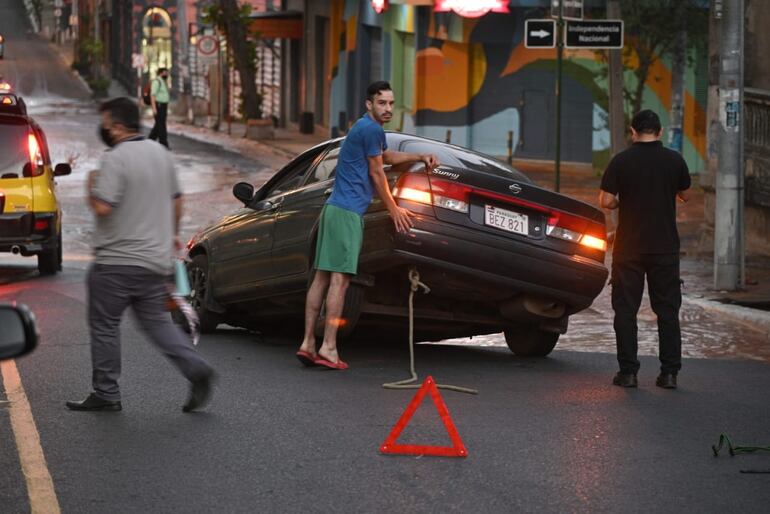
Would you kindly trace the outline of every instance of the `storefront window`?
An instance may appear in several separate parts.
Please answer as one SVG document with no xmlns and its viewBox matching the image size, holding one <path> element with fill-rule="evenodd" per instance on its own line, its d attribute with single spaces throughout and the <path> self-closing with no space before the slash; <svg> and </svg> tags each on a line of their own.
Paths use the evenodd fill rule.
<svg viewBox="0 0 770 514">
<path fill-rule="evenodd" d="M 172 49 L 171 18 L 167 11 L 158 7 L 151 7 L 146 13 L 143 19 L 142 25 L 143 29 L 142 48 L 142 52 L 145 58 L 146 66 L 145 71 L 149 72 L 151 77 L 157 76 L 157 69 L 162 67 L 171 69 L 173 58 Z"/>
</svg>

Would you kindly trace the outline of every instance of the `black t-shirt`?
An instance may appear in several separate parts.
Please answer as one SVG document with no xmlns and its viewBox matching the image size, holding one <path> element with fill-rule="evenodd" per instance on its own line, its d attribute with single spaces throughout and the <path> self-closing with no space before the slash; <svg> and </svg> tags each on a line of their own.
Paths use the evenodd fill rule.
<svg viewBox="0 0 770 514">
<path fill-rule="evenodd" d="M 679 238 L 676 225 L 676 194 L 689 188 L 691 183 L 687 164 L 679 153 L 664 147 L 660 141 L 634 143 L 631 147 L 616 155 L 610 162 L 602 178 L 601 189 L 619 197 L 619 219 L 613 253 L 622 255 L 679 253 Z"/>
</svg>

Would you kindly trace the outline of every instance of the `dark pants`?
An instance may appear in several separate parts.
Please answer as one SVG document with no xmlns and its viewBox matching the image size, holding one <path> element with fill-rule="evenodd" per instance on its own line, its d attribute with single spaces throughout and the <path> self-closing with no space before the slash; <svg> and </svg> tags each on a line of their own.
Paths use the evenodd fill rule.
<svg viewBox="0 0 770 514">
<path fill-rule="evenodd" d="M 154 125 L 148 137 L 150 139 L 159 141 L 160 143 L 168 148 L 167 129 L 167 115 L 168 103 L 160 103 L 156 102 L 156 106 L 157 112 L 154 118 Z"/>
<path fill-rule="evenodd" d="M 132 266 L 118 266 L 94 264 L 88 272 L 88 318 L 90 330 L 93 377 L 93 389 L 98 397 L 108 400 L 120 400 L 118 381 L 121 371 L 121 353 L 119 327 L 124 310 L 131 306 L 142 329 L 156 346 L 165 354 L 187 379 L 194 381 L 211 375 L 212 369 L 195 350 L 189 338 L 171 320 L 165 304 L 168 296 L 165 277 L 142 267 Z"/>
<path fill-rule="evenodd" d="M 612 266 L 612 305 L 615 312 L 614 323 L 617 346 L 617 356 L 621 373 L 637 374 L 640 366 L 637 356 L 638 347 L 637 332 L 637 316 L 643 293 L 645 276 L 646 275 L 651 306 L 657 317 L 659 341 L 659 356 L 661 363 L 661 372 L 676 374 L 681 368 L 681 337 L 679 321 L 679 311 L 681 304 L 681 288 L 679 272 L 679 259 L 677 254 L 649 254 L 630 257 L 614 256 Z"/>
</svg>

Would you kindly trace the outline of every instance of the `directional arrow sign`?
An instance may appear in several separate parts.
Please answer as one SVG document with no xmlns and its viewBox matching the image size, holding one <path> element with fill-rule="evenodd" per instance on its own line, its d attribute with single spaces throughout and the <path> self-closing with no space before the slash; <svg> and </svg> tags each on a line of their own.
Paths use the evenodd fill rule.
<svg viewBox="0 0 770 514">
<path fill-rule="evenodd" d="M 525 48 L 554 48 L 556 41 L 556 28 L 554 20 L 539 20 L 529 19 L 525 21 Z"/>
<path fill-rule="evenodd" d="M 567 21 L 564 34 L 564 39 L 565 47 L 570 48 L 590 48 L 621 49 L 624 45 L 624 25 L 622 20 L 594 20 L 590 21 Z"/>
</svg>

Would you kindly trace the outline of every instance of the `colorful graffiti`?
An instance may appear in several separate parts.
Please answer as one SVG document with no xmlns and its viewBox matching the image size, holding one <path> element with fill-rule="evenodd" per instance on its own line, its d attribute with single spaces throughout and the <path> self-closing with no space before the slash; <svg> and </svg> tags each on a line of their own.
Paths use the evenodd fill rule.
<svg viewBox="0 0 770 514">
<path fill-rule="evenodd" d="M 391 3 L 387 12 L 377 15 L 368 3 L 351 0 L 333 0 L 332 41 L 332 106 L 329 123 L 332 127 L 342 111 L 351 120 L 363 111 L 363 96 L 350 74 L 365 76 L 368 55 L 356 55 L 373 47 L 366 38 L 370 32 L 360 27 L 378 27 L 382 32 L 381 70 L 386 71 L 384 79 L 391 81 L 399 105 L 391 127 L 443 140 L 451 129 L 452 142 L 495 155 L 506 155 L 509 134 L 513 134 L 516 156 L 538 159 L 551 159 L 553 155 L 555 116 L 554 90 L 556 52 L 552 49 L 526 49 L 522 40 L 526 10 L 512 7 L 509 14 L 491 13 L 479 18 L 465 18 L 449 13 L 435 13 L 431 9 Z M 605 61 L 597 52 L 590 50 L 565 51 L 562 130 L 564 135 L 563 159 L 590 163 L 595 153 L 605 151 L 610 143 L 606 126 L 607 92 Z M 695 76 L 694 65 L 687 70 L 683 153 L 693 171 L 702 170 L 706 152 L 705 109 L 696 99 L 696 85 L 706 78 Z M 670 107 L 671 71 L 666 61 L 658 60 L 651 71 L 644 97 L 644 106 L 658 111 L 665 125 Z M 631 85 L 635 80 L 633 71 L 626 71 L 626 80 Z M 632 70 L 636 65 L 632 57 L 626 64 Z M 350 102 L 360 98 L 360 104 Z"/>
</svg>

